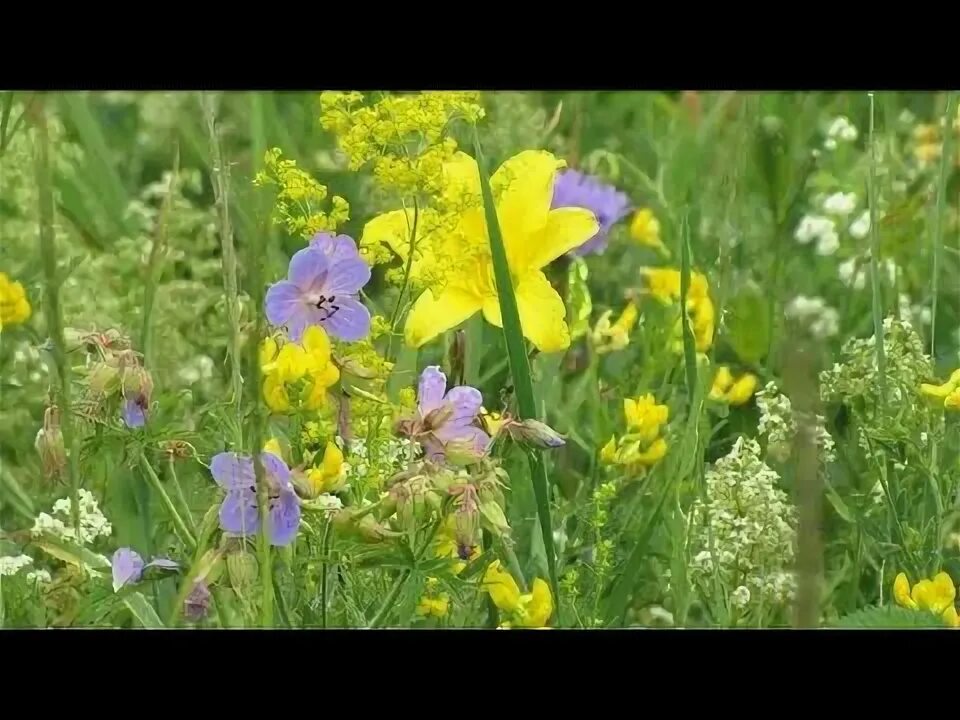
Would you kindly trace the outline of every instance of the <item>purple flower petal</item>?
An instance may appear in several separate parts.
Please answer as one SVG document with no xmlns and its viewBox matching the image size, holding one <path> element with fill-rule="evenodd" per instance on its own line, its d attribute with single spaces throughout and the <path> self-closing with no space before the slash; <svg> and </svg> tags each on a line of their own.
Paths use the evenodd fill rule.
<svg viewBox="0 0 960 720">
<path fill-rule="evenodd" d="M 215 481 L 222 487 L 228 490 L 235 490 L 248 489 L 255 484 L 255 475 L 252 461 L 249 457 L 241 456 L 233 452 L 223 452 L 213 457 L 210 466 L 211 473 Z"/>
<path fill-rule="evenodd" d="M 299 288 L 303 294 L 317 291 L 323 284 L 328 273 L 329 265 L 326 255 L 318 248 L 309 246 L 294 254 L 290 261 L 288 271 L 288 280 Z"/>
<path fill-rule="evenodd" d="M 442 442 L 431 434 L 428 434 L 421 439 L 421 443 L 424 449 L 425 456 L 430 460 L 437 463 L 443 463 L 446 457 L 444 447 Z"/>
<path fill-rule="evenodd" d="M 331 335 L 345 341 L 356 341 L 368 336 L 371 321 L 370 314 L 366 307 L 353 297 L 337 297 L 336 302 L 337 309 L 323 319 L 320 323 Z M 291 328 L 291 339 L 294 333 Z"/>
<path fill-rule="evenodd" d="M 599 232 L 590 239 L 570 252 L 571 255 L 580 256 L 605 250 L 609 232 L 615 224 L 624 218 L 631 210 L 628 196 L 596 178 L 571 169 L 557 174 L 555 181 L 551 208 L 572 207 L 580 207 L 592 211 L 597 217 L 600 227 Z"/>
<path fill-rule="evenodd" d="M 439 441 L 445 444 L 452 442 L 463 443 L 468 441 L 472 442 L 475 450 L 479 455 L 485 453 L 490 443 L 490 436 L 483 430 L 475 426 L 451 426 L 447 425 L 436 430 L 433 434 Z"/>
<path fill-rule="evenodd" d="M 442 404 L 446 388 L 447 378 L 438 366 L 428 366 L 421 373 L 418 390 L 418 403 L 421 415 L 425 416 Z"/>
<path fill-rule="evenodd" d="M 310 245 L 321 250 L 325 255 L 331 265 L 335 264 L 337 261 L 349 258 L 359 258 L 359 252 L 356 244 L 352 238 L 346 235 L 335 235 L 325 232 L 316 234 L 310 241 Z"/>
<path fill-rule="evenodd" d="M 122 410 L 122 417 L 127 427 L 132 428 L 136 428 L 143 427 L 146 422 L 146 415 L 144 409 L 140 403 L 138 398 L 130 398 L 125 400 Z"/>
<path fill-rule="evenodd" d="M 283 490 L 277 498 L 271 498 L 268 519 L 267 533 L 272 545 L 277 546 L 285 546 L 292 542 L 296 535 L 299 526 L 301 512 L 299 502 L 295 493 L 291 490 Z"/>
<path fill-rule="evenodd" d="M 112 568 L 113 588 L 115 592 L 128 583 L 135 583 L 140 580 L 144 567 L 144 563 L 140 555 L 129 548 L 125 547 L 117 549 L 112 558 Z"/>
<path fill-rule="evenodd" d="M 220 526 L 223 530 L 234 535 L 245 536 L 254 534 L 259 531 L 259 517 L 255 491 L 249 489 L 229 491 L 221 504 L 219 512 Z"/>
<path fill-rule="evenodd" d="M 324 294 L 328 297 L 332 296 L 355 295 L 371 278 L 371 269 L 362 259 L 349 257 L 335 261 L 331 266 L 324 285 Z"/>
<path fill-rule="evenodd" d="M 454 407 L 454 414 L 449 418 L 448 423 L 460 426 L 472 423 L 480 411 L 482 403 L 482 394 L 475 388 L 468 386 L 460 386 L 452 388 L 446 395 L 445 401 Z"/>
<path fill-rule="evenodd" d="M 282 459 L 271 453 L 261 453 L 261 460 L 265 471 L 275 482 L 280 489 L 289 489 L 292 485 L 291 474 L 289 469 Z"/>
<path fill-rule="evenodd" d="M 301 310 L 305 304 L 301 290 L 293 283 L 286 281 L 279 281 L 271 286 L 266 292 L 264 305 L 266 318 L 272 325 L 279 326 L 287 324 L 295 314 Z"/>
<path fill-rule="evenodd" d="M 307 328 L 314 325 L 323 326 L 328 314 L 327 308 L 319 309 L 310 305 L 302 304 L 289 319 L 287 323 L 287 327 L 288 335 L 293 342 L 301 342 L 304 334 Z"/>
</svg>

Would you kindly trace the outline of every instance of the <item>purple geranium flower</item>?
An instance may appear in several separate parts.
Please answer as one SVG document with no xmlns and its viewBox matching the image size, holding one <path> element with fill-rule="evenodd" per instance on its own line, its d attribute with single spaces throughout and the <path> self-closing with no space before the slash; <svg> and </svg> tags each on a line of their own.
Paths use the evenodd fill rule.
<svg viewBox="0 0 960 720">
<path fill-rule="evenodd" d="M 576 170 L 569 169 L 557 174 L 555 181 L 551 208 L 576 207 L 588 209 L 596 215 L 600 228 L 597 234 L 569 253 L 577 257 L 593 253 L 603 253 L 607 244 L 608 234 L 612 227 L 630 212 L 629 196 L 595 177 L 584 174 Z"/>
<path fill-rule="evenodd" d="M 474 455 L 479 456 L 485 453 L 490 442 L 490 436 L 475 424 L 482 404 L 482 396 L 478 389 L 467 386 L 458 386 L 446 391 L 447 378 L 438 366 L 428 366 L 421 374 L 418 391 L 418 419 L 419 431 L 418 436 L 429 458 L 440 463 L 446 458 L 448 445 L 455 444 L 459 448 L 466 448 Z"/>
<path fill-rule="evenodd" d="M 290 260 L 287 280 L 277 282 L 268 289 L 265 300 L 265 315 L 274 326 L 286 326 L 291 340 L 299 343 L 306 328 L 312 325 L 322 326 L 330 335 L 345 341 L 358 341 L 370 332 L 370 312 L 357 300 L 357 293 L 371 278 L 371 269 L 360 257 L 354 242 L 349 236 L 323 233 L 314 237 L 308 247 L 297 252 Z"/>
<path fill-rule="evenodd" d="M 253 535 L 259 531 L 260 521 L 255 485 L 255 473 L 253 459 L 247 456 L 240 456 L 235 453 L 221 453 L 212 458 L 210 469 L 217 483 L 227 491 L 219 512 L 221 529 L 231 534 L 241 536 Z M 267 523 L 267 535 L 272 545 L 279 546 L 288 545 L 295 538 L 300 522 L 300 505 L 292 484 L 290 470 L 280 458 L 271 453 L 261 453 L 261 459 L 266 475 L 269 491 L 269 505 Z"/>
<path fill-rule="evenodd" d="M 129 428 L 136 428 L 143 427 L 146 422 L 146 399 L 141 393 L 134 397 L 125 398 L 122 410 L 122 416 L 125 423 Z"/>
<path fill-rule="evenodd" d="M 112 558 L 112 567 L 113 587 L 115 592 L 125 585 L 139 582 L 145 569 L 151 567 L 157 567 L 170 570 L 174 570 L 180 567 L 177 563 L 165 558 L 157 558 L 150 562 L 145 564 L 141 556 L 135 551 L 127 547 L 117 549 Z"/>
</svg>

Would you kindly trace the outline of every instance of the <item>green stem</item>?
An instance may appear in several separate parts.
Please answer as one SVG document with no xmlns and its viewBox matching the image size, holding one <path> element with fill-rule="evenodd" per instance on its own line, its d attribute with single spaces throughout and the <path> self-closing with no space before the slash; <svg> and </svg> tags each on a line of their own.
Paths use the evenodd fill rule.
<svg viewBox="0 0 960 720">
<path fill-rule="evenodd" d="M 45 303 L 44 313 L 59 382 L 57 402 L 60 410 L 61 431 L 68 454 L 68 473 L 72 495 L 72 518 L 78 539 L 80 536 L 80 515 L 79 494 L 80 484 L 79 457 L 80 451 L 74 431 L 71 398 L 71 370 L 67 360 L 67 352 L 64 337 L 64 324 L 59 293 L 61 284 L 57 275 L 54 221 L 54 204 L 50 148 L 45 106 L 42 96 L 36 99 L 35 121 L 37 133 L 35 159 L 39 206 L 39 250 L 43 261 L 45 284 Z"/>
<path fill-rule="evenodd" d="M 403 282 L 392 315 L 390 323 L 390 333 L 386 356 L 388 362 L 394 362 L 393 351 L 394 336 L 397 331 L 397 324 L 403 303 L 407 294 L 414 256 L 419 217 L 419 202 L 414 196 L 414 213 L 412 225 L 410 231 L 410 240 L 408 248 L 408 257 L 406 262 Z"/>
<path fill-rule="evenodd" d="M 176 531 L 181 540 L 188 546 L 191 551 L 195 550 L 197 545 L 196 541 L 186 524 L 177 510 L 169 495 L 164 488 L 159 478 L 142 451 L 139 457 L 140 466 L 151 485 L 160 497 L 170 516 Z"/>
<path fill-rule="evenodd" d="M 186 523 L 191 532 L 196 532 L 196 527 L 190 509 L 189 503 L 187 501 L 175 469 L 175 462 L 172 457 L 168 463 L 168 471 L 182 509 L 186 518 Z"/>
<path fill-rule="evenodd" d="M 872 309 L 875 337 L 875 348 L 879 377 L 878 385 L 881 410 L 886 406 L 886 366 L 883 331 L 883 310 L 879 258 L 880 246 L 879 237 L 877 203 L 876 170 L 877 161 L 876 156 L 874 93 L 869 93 L 870 105 L 869 140 L 870 147 L 868 188 L 870 219 L 871 257 Z"/>
<path fill-rule="evenodd" d="M 321 567 L 321 627 L 326 629 L 327 625 L 327 605 L 328 583 L 328 556 L 332 524 L 328 518 L 325 525 L 321 543 L 322 562 Z"/>
<path fill-rule="evenodd" d="M 412 569 L 404 569 L 399 576 L 379 609 L 369 624 L 368 629 L 374 629 L 380 626 L 386 618 L 406 582 L 412 573 Z M 436 532 L 440 525 L 440 521 L 435 521 L 423 543 L 414 555 L 415 562 L 420 560 L 423 554 L 429 546 Z"/>
<path fill-rule="evenodd" d="M 947 96 L 945 115 L 945 131 L 943 144 L 941 150 L 940 168 L 936 199 L 936 209 L 934 229 L 932 240 L 933 244 L 932 253 L 933 257 L 930 353 L 932 361 L 936 364 L 936 328 L 938 304 L 939 280 L 943 240 L 943 219 L 946 188 L 950 170 L 953 163 L 952 142 L 953 138 L 952 125 L 954 110 L 955 93 L 951 91 Z"/>
<path fill-rule="evenodd" d="M 508 261 L 478 135 L 474 128 L 474 142 L 476 158 L 480 174 L 480 182 L 495 279 L 509 363 L 521 419 L 540 419 L 536 400 Z M 550 582 L 558 614 L 561 606 L 550 507 L 549 485 L 543 458 L 539 451 L 530 451 L 528 455 L 539 521 L 547 562 Z"/>
</svg>

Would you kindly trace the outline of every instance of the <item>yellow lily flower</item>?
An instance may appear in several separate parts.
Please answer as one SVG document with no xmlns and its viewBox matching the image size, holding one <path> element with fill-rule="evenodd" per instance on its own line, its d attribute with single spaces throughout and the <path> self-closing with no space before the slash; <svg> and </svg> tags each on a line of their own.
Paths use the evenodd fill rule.
<svg viewBox="0 0 960 720">
<path fill-rule="evenodd" d="M 960 622 L 954 602 L 956 597 L 956 589 L 952 580 L 946 572 L 940 572 L 932 579 L 922 579 L 911 588 L 905 573 L 899 573 L 895 579 L 893 588 L 895 601 L 903 607 L 931 612 L 942 617 L 946 625 L 950 627 L 960 627 Z"/>
<path fill-rule="evenodd" d="M 262 343 L 260 350 L 260 363 L 264 375 L 263 394 L 268 407 L 274 412 L 282 413 L 295 409 L 315 410 L 323 406 L 327 389 L 339 380 L 339 369 L 332 363 L 330 342 L 325 331 L 320 326 L 311 326 L 305 331 L 301 344 L 287 342 L 278 350 L 276 339 L 268 338 Z"/>
<path fill-rule="evenodd" d="M 745 405 L 753 395 L 758 384 L 758 378 L 751 373 L 746 373 L 735 379 L 727 366 L 720 366 L 716 371 L 710 393 L 710 398 L 716 401 L 723 402 L 733 406 Z"/>
<path fill-rule="evenodd" d="M 547 151 L 524 151 L 504 162 L 491 178 L 491 186 L 515 293 L 523 334 L 541 352 L 554 352 L 566 349 L 571 344 L 564 303 L 542 271 L 547 264 L 587 241 L 597 233 L 599 225 L 594 213 L 581 208 L 551 208 L 555 172 L 565 164 Z M 443 168 L 448 182 L 472 200 L 468 208 L 459 213 L 455 230 L 448 232 L 441 224 L 434 232 L 447 233 L 450 242 L 457 243 L 462 261 L 447 269 L 442 286 L 427 287 L 415 301 L 405 324 L 406 342 L 413 347 L 419 347 L 481 312 L 487 321 L 500 328 L 502 324 L 484 213 L 480 199 L 480 178 L 475 159 L 458 152 Z M 400 212 L 376 218 L 364 228 L 364 233 L 388 243 L 405 261 L 409 251 L 410 213 Z M 415 257 L 411 272 L 421 269 Z"/>
</svg>

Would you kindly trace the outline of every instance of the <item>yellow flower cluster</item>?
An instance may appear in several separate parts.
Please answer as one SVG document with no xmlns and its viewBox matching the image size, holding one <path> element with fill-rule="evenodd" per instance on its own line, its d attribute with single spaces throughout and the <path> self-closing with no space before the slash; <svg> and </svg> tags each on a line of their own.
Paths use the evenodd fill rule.
<svg viewBox="0 0 960 720">
<path fill-rule="evenodd" d="M 595 350 L 599 354 L 622 350 L 629 345 L 629 334 L 636 324 L 639 313 L 635 303 L 629 302 L 624 308 L 617 320 L 611 324 L 610 319 L 612 313 L 609 309 L 602 314 L 592 332 L 591 337 Z"/>
<path fill-rule="evenodd" d="M 457 143 L 447 135 L 451 122 L 458 118 L 474 124 L 484 115 L 478 92 L 445 92 L 441 91 L 386 95 L 369 105 L 364 105 L 364 96 L 357 92 L 325 92 L 320 95 L 321 111 L 320 122 L 323 127 L 336 135 L 339 147 L 346 154 L 351 170 L 357 170 L 370 161 L 373 165 L 373 175 L 380 187 L 397 192 L 401 197 L 430 196 L 438 193 L 442 185 L 442 165 L 454 155 Z"/>
<path fill-rule="evenodd" d="M 297 167 L 296 161 L 282 158 L 280 149 L 274 148 L 267 151 L 264 158 L 264 168 L 255 175 L 254 182 L 256 186 L 276 186 L 278 190 L 273 213 L 273 221 L 277 224 L 283 224 L 291 235 L 299 235 L 307 239 L 319 232 L 332 232 L 349 220 L 349 203 L 341 196 L 333 196 L 331 202 L 332 208 L 328 211 L 321 209 L 328 195 L 327 187 L 319 183 L 307 172 Z"/>
<path fill-rule="evenodd" d="M 942 153 L 942 127 L 935 124 L 918 124 L 912 131 L 912 153 L 919 166 L 926 167 L 938 161 Z M 960 128 L 960 107 L 958 107 L 958 113 L 953 123 L 953 127 L 955 134 Z M 960 153 L 954 162 L 960 165 Z"/>
<path fill-rule="evenodd" d="M 640 245 L 652 248 L 668 256 L 670 254 L 660 238 L 660 223 L 650 208 L 642 208 L 635 213 L 629 227 L 631 238 Z"/>
<path fill-rule="evenodd" d="M 948 381 L 940 385 L 923 383 L 920 387 L 921 393 L 929 398 L 934 402 L 942 405 L 945 409 L 960 410 L 960 368 L 952 373 Z"/>
<path fill-rule="evenodd" d="M 333 493 L 342 489 L 346 481 L 345 465 L 343 452 L 336 443 L 328 441 L 319 466 L 310 467 L 305 474 L 305 481 L 306 497 L 314 498 L 323 493 Z M 316 455 L 310 461 L 316 461 Z"/>
<path fill-rule="evenodd" d="M 530 593 L 522 594 L 512 575 L 502 568 L 499 560 L 495 560 L 486 568 L 482 585 L 500 611 L 507 614 L 509 619 L 501 623 L 500 627 L 545 628 L 553 613 L 554 606 L 552 594 L 549 585 L 540 578 L 534 579 Z"/>
<path fill-rule="evenodd" d="M 268 338 L 261 344 L 260 355 L 261 368 L 264 376 L 263 387 L 264 398 L 270 410 L 276 413 L 284 413 L 293 410 L 315 410 L 325 405 L 326 391 L 339 380 L 340 372 L 332 362 L 330 342 L 324 330 L 318 326 L 310 326 L 304 334 L 302 344 L 287 342 L 280 347 L 273 337 Z"/>
<path fill-rule="evenodd" d="M 932 579 L 922 579 L 911 588 L 909 581 L 904 573 L 897 574 L 894 584 L 894 597 L 897 603 L 906 608 L 927 611 L 942 617 L 945 624 L 949 627 L 956 628 L 960 627 L 960 620 L 954 603 L 956 596 L 956 589 L 952 580 L 946 572 L 940 572 Z"/>
<path fill-rule="evenodd" d="M 690 318 L 697 352 L 706 352 L 712 346 L 715 328 L 715 309 L 709 294 L 709 285 L 705 275 L 695 271 L 691 273 L 687 302 L 687 313 Z M 679 301 L 681 294 L 681 274 L 679 270 L 664 268 L 644 268 L 640 271 L 646 283 L 645 292 L 664 304 L 673 304 Z M 682 353 L 682 326 L 678 320 L 675 333 L 674 350 Z"/>
<path fill-rule="evenodd" d="M 0 272 L 0 330 L 6 325 L 12 325 L 24 323 L 30 317 L 32 310 L 23 286 L 20 282 L 11 281 L 5 273 Z"/>
<path fill-rule="evenodd" d="M 429 576 L 426 581 L 426 593 L 420 599 L 416 609 L 417 614 L 422 616 L 429 617 L 431 616 L 441 618 L 447 615 L 449 608 L 450 599 L 448 594 L 436 591 L 440 582 L 435 578 Z"/>
<path fill-rule="evenodd" d="M 658 405 L 651 394 L 646 394 L 635 399 L 625 398 L 622 404 L 628 432 L 618 440 L 614 434 L 601 451 L 601 460 L 607 464 L 631 466 L 643 468 L 652 466 L 664 457 L 668 448 L 665 439 L 660 436 L 661 428 L 668 420 L 669 410 L 666 405 Z"/>
<path fill-rule="evenodd" d="M 734 406 L 740 406 L 746 404 L 754 394 L 758 384 L 758 378 L 753 373 L 745 373 L 735 379 L 728 366 L 719 366 L 715 374 L 709 396 L 713 400 L 725 403 Z"/>
</svg>

